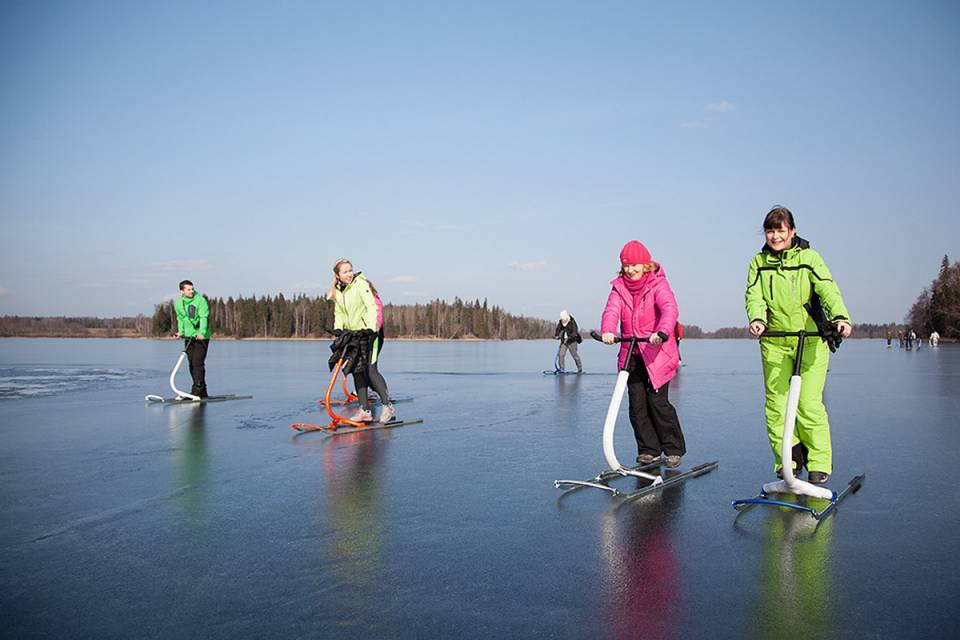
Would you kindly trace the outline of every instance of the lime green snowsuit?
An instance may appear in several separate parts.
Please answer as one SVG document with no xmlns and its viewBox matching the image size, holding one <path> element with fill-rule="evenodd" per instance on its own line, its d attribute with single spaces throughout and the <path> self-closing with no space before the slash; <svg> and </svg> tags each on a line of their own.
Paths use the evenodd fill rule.
<svg viewBox="0 0 960 640">
<path fill-rule="evenodd" d="M 352 282 L 342 289 L 338 288 L 334 301 L 334 313 L 335 317 L 334 328 L 352 331 L 367 329 L 378 332 L 376 301 L 369 284 L 362 273 L 356 273 Z M 370 363 L 376 363 L 380 345 L 377 337 L 370 355 Z"/>
<path fill-rule="evenodd" d="M 813 293 L 818 295 L 829 322 L 849 321 L 849 316 L 838 288 L 820 255 L 803 239 L 795 237 L 792 247 L 775 254 L 766 245 L 752 260 L 749 267 L 745 297 L 747 315 L 750 323 L 761 321 L 771 330 L 791 332 L 803 330 L 817 331 L 817 326 L 803 305 L 810 301 Z M 793 443 L 802 442 L 808 449 L 808 471 L 832 472 L 832 454 L 828 418 L 822 399 L 830 352 L 826 344 L 819 338 L 809 338 L 805 341 L 801 371 L 802 384 Z M 769 440 L 775 459 L 775 468 L 780 469 L 780 451 L 790 380 L 793 372 L 797 337 L 760 339 L 766 397 L 765 408 Z"/>
<path fill-rule="evenodd" d="M 194 296 L 190 298 L 183 296 L 174 301 L 173 305 L 178 325 L 178 333 L 184 338 L 190 338 L 201 334 L 204 339 L 208 339 L 212 333 L 209 327 L 209 309 L 207 300 L 201 293 L 195 292 Z"/>
</svg>

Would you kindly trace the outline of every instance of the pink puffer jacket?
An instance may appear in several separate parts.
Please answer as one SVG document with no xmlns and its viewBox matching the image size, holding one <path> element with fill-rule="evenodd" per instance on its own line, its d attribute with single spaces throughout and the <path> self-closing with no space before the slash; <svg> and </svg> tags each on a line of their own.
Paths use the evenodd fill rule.
<svg viewBox="0 0 960 640">
<path fill-rule="evenodd" d="M 674 377 L 679 366 L 679 357 L 674 331 L 678 316 L 678 308 L 675 297 L 662 268 L 644 276 L 642 293 L 636 305 L 622 275 L 611 281 L 612 289 L 602 315 L 601 333 L 618 333 L 625 338 L 633 336 L 644 337 L 659 331 L 667 335 L 668 339 L 660 345 L 639 342 L 638 347 L 654 389 L 659 389 Z M 621 344 L 618 360 L 618 369 L 622 370 L 626 363 L 629 340 L 625 340 Z"/>
</svg>

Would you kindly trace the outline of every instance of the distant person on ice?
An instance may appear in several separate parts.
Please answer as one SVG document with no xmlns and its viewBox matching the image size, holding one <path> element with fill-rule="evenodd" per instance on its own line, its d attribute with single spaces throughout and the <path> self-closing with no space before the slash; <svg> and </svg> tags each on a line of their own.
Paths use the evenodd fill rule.
<svg viewBox="0 0 960 640">
<path fill-rule="evenodd" d="M 929 343 L 931 347 L 937 347 L 939 342 L 940 337 L 938 332 L 934 330 L 930 333 L 929 338 Z"/>
<path fill-rule="evenodd" d="M 374 293 L 370 284 L 362 273 L 354 273 L 352 263 L 346 259 L 340 259 L 333 265 L 334 280 L 327 297 L 334 301 L 335 332 L 369 330 L 368 360 L 364 371 L 356 371 L 353 375 L 359 406 L 357 411 L 348 419 L 359 422 L 373 422 L 373 417 L 369 406 L 368 387 L 373 389 L 380 397 L 382 406 L 379 422 L 384 423 L 391 421 L 395 416 L 394 408 L 390 400 L 386 382 L 377 367 L 378 357 L 382 344 L 379 333 L 382 329 L 382 309 L 377 302 L 378 297 Z"/>
<path fill-rule="evenodd" d="M 561 310 L 555 333 L 555 339 L 560 339 L 560 346 L 558 352 L 558 366 L 560 371 L 564 370 L 565 364 L 565 355 L 568 350 L 573 358 L 577 366 L 577 374 L 583 373 L 582 363 L 577 351 L 577 347 L 582 341 L 576 321 L 566 310 Z"/>
<path fill-rule="evenodd" d="M 683 338 L 683 328 L 681 323 L 677 322 L 674 333 L 676 339 L 677 347 L 677 351 L 678 361 L 682 362 L 682 357 L 679 350 L 680 343 Z"/>
<path fill-rule="evenodd" d="M 621 270 L 611 283 L 612 289 L 602 315 L 601 328 L 603 343 L 613 344 L 618 328 L 622 340 L 618 358 L 618 369 L 623 370 L 628 357 L 629 337 L 649 337 L 649 343 L 637 343 L 630 361 L 628 382 L 629 414 L 638 448 L 637 463 L 650 464 L 661 459 L 661 453 L 666 455 L 666 467 L 673 468 L 679 466 L 686 452 L 685 441 L 677 414 L 668 397 L 668 388 L 679 367 L 679 357 L 674 333 L 679 312 L 676 300 L 663 270 L 643 244 L 632 239 L 622 249 L 620 255 Z"/>
<path fill-rule="evenodd" d="M 746 310 L 752 335 L 761 336 L 767 330 L 789 332 L 818 331 L 819 327 L 803 304 L 819 302 L 827 319 L 834 324 L 840 337 L 848 337 L 852 331 L 847 311 L 838 288 L 820 255 L 810 247 L 809 242 L 797 236 L 793 215 L 787 208 L 776 206 L 766 216 L 763 223 L 766 242 L 750 263 L 745 296 Z M 830 352 L 827 344 L 820 338 L 804 342 L 801 373 L 802 383 L 793 447 L 796 478 L 805 465 L 808 470 L 808 481 L 813 484 L 824 484 L 832 471 L 832 451 L 828 418 L 822 399 Z M 775 462 L 775 471 L 780 474 L 781 444 L 790 379 L 793 373 L 797 338 L 767 338 L 760 341 L 766 399 L 765 410 L 769 439 Z"/>
<path fill-rule="evenodd" d="M 189 280 L 182 280 L 179 285 L 181 297 L 173 303 L 178 328 L 175 338 L 184 337 L 191 376 L 193 381 L 191 394 L 206 399 L 208 394 L 205 378 L 205 360 L 209 345 L 211 333 L 209 326 L 209 309 L 207 301 L 203 295 L 196 292 L 193 283 Z"/>
</svg>

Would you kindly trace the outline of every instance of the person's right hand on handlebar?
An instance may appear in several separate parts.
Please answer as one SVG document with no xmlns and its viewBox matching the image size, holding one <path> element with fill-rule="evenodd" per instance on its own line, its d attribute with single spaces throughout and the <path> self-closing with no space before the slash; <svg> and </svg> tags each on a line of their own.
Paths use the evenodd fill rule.
<svg viewBox="0 0 960 640">
<path fill-rule="evenodd" d="M 763 334 L 766 329 L 766 325 L 759 321 L 755 321 L 750 324 L 749 331 L 750 329 L 751 334 L 758 337 Z"/>
<path fill-rule="evenodd" d="M 607 332 L 608 333 L 603 333 L 601 337 L 604 344 L 611 345 L 615 343 L 615 334 Z"/>
</svg>

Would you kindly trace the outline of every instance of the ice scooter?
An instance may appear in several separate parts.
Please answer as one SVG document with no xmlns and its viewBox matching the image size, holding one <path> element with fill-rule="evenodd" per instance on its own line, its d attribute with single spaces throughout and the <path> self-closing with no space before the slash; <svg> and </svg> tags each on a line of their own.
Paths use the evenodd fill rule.
<svg viewBox="0 0 960 640">
<path fill-rule="evenodd" d="M 325 432 L 329 435 L 341 435 L 358 432 L 400 427 L 406 425 L 423 423 L 423 418 L 419 418 L 403 420 L 395 417 L 387 422 L 369 422 L 356 421 L 338 414 L 332 409 L 332 405 L 338 404 L 335 400 L 331 400 L 331 395 L 341 371 L 345 370 L 349 371 L 349 362 L 355 353 L 335 343 L 331 346 L 331 350 L 340 351 L 325 393 L 323 401 L 327 415 L 332 419 L 328 425 L 317 425 L 309 423 L 296 423 L 291 425 L 292 429 L 302 433 L 320 431 Z M 346 405 L 357 397 L 347 391 L 344 377 L 343 389 L 348 398 L 341 404 Z"/>
<path fill-rule="evenodd" d="M 781 480 L 764 484 L 760 493 L 752 498 L 734 500 L 731 506 L 740 511 L 759 505 L 773 506 L 805 511 L 818 520 L 830 514 L 844 498 L 859 490 L 864 480 L 864 474 L 855 475 L 843 490 L 838 492 L 796 478 L 792 469 L 792 448 L 787 444 L 793 441 L 802 381 L 800 374 L 801 368 L 804 342 L 806 337 L 822 337 L 822 333 L 818 331 L 799 331 L 795 332 L 765 331 L 759 338 L 775 338 L 794 337 L 798 338 L 798 343 L 793 372 L 790 381 L 781 445 Z M 819 510 L 806 505 L 770 498 L 770 494 L 790 494 L 827 500 L 828 504 Z"/>
<path fill-rule="evenodd" d="M 201 403 L 220 402 L 232 400 L 250 399 L 254 396 L 248 395 L 229 395 L 209 396 L 204 398 L 179 390 L 175 384 L 175 378 L 183 362 L 187 357 L 187 350 L 196 338 L 190 338 L 185 345 L 169 377 L 169 384 L 171 388 L 176 395 L 172 398 L 165 398 L 161 396 L 150 394 L 145 396 L 145 400 L 149 402 L 164 404 L 180 404 Z"/>
<path fill-rule="evenodd" d="M 660 460 L 649 464 L 628 468 L 621 464 L 616 455 L 614 448 L 614 433 L 617 419 L 629 376 L 629 364 L 637 343 L 648 342 L 650 337 L 617 337 L 615 343 L 629 341 L 628 355 L 623 369 L 619 371 L 614 390 L 605 419 L 602 435 L 603 454 L 609 467 L 590 480 L 555 480 L 555 487 L 571 491 L 579 488 L 588 487 L 606 491 L 615 496 L 622 496 L 628 499 L 638 498 L 643 495 L 709 472 L 718 467 L 719 461 L 703 463 L 694 467 L 688 471 L 664 476 L 660 471 Z M 634 477 L 649 481 L 650 483 L 631 492 L 624 492 L 608 484 L 609 481 L 621 477 Z M 600 334 L 592 330 L 590 335 L 596 340 L 602 341 Z"/>
</svg>

